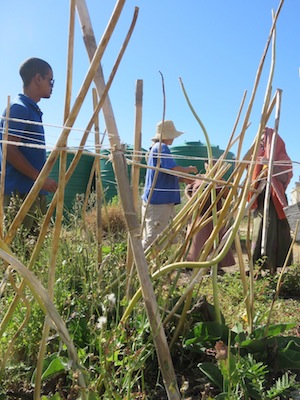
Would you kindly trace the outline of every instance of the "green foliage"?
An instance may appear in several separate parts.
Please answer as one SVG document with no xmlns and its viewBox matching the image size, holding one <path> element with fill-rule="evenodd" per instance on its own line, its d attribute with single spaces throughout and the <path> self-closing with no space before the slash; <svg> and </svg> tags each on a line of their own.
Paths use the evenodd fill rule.
<svg viewBox="0 0 300 400">
<path fill-rule="evenodd" d="M 273 399 L 277 398 L 281 396 L 292 395 L 292 393 L 291 393 L 294 389 L 298 389 L 300 387 L 299 383 L 296 382 L 296 375 L 292 375 L 286 372 L 282 375 L 268 391 L 267 389 L 267 399 Z"/>
<path fill-rule="evenodd" d="M 44 358 L 43 366 L 42 381 L 44 381 L 62 372 L 64 372 L 68 370 L 67 360 L 69 360 L 65 357 L 61 357 L 60 353 L 54 353 Z M 32 383 L 33 384 L 34 384 L 35 376 L 35 372 L 34 372 L 31 379 Z"/>
<path fill-rule="evenodd" d="M 298 298 L 300 293 L 300 266 L 293 266 L 287 270 L 283 277 L 283 282 L 281 286 L 280 293 L 281 297 L 289 297 L 294 296 Z"/>
<path fill-rule="evenodd" d="M 292 328 L 295 324 L 282 324 L 270 326 L 267 331 L 265 327 L 259 327 L 249 335 L 240 329 L 238 333 L 229 330 L 227 326 L 213 322 L 199 322 L 185 338 L 184 345 L 191 351 L 201 351 L 205 353 L 207 349 L 215 348 L 215 362 L 203 362 L 198 365 L 200 369 L 205 375 L 221 392 L 216 399 L 272 399 L 284 394 L 297 387 L 294 376 L 287 372 L 291 369 L 295 370 L 300 368 L 300 338 L 280 336 L 286 331 Z M 267 387 L 267 383 L 278 373 L 283 374 L 277 381 L 274 386 Z"/>
<path fill-rule="evenodd" d="M 218 360 L 218 367 L 211 368 L 210 363 L 203 363 L 199 365 L 200 370 L 210 378 L 213 378 L 213 382 L 218 385 L 221 392 L 220 394 L 216 396 L 216 399 L 242 399 L 244 398 L 261 399 L 261 394 L 265 380 L 265 376 L 268 372 L 265 366 L 261 363 L 257 363 L 250 354 L 244 358 L 237 356 L 231 355 Z"/>
<path fill-rule="evenodd" d="M 199 364 L 200 369 L 216 387 L 220 388 L 220 393 L 215 398 L 219 400 L 223 399 L 230 400 L 235 399 L 239 400 L 244 399 L 267 400 L 282 398 L 286 398 L 292 391 L 300 387 L 296 380 L 296 375 L 286 372 L 281 377 L 280 376 L 270 388 L 266 388 L 266 377 L 269 372 L 266 365 L 261 362 L 257 362 L 252 355 L 248 353 L 245 357 L 231 354 L 222 359 L 217 360 L 217 365 L 207 362 Z"/>
<path fill-rule="evenodd" d="M 137 304 L 125 323 L 119 323 L 128 303 L 125 295 L 127 238 L 122 232 L 112 235 L 106 235 L 102 247 L 103 263 L 99 266 L 97 260 L 97 244 L 94 237 L 86 232 L 92 229 L 93 213 L 89 214 L 85 226 L 80 218 L 81 210 L 78 203 L 77 217 L 69 218 L 61 236 L 57 261 L 54 299 L 56 308 L 62 317 L 74 342 L 87 382 L 87 398 L 91 400 L 110 399 L 151 398 L 161 384 L 154 345 L 143 302 Z M 290 299 L 278 305 L 275 315 L 275 323 L 266 328 L 266 317 L 276 284 L 274 278 L 268 276 L 256 282 L 255 308 L 261 311 L 256 314 L 253 333 L 249 333 L 242 318 L 244 311 L 243 297 L 239 275 L 231 273 L 218 278 L 222 313 L 222 323 L 215 322 L 215 311 L 212 304 L 200 301 L 196 295 L 183 329 L 183 339 L 175 344 L 173 353 L 177 375 L 189 373 L 195 364 L 197 378 L 200 370 L 218 391 L 214 393 L 216 399 L 274 399 L 279 396 L 283 397 L 298 385 L 290 371 L 300 369 L 300 339 L 292 334 L 296 325 L 291 322 L 282 324 L 283 316 L 289 315 L 289 321 L 294 320 L 298 313 L 297 304 Z M 44 315 L 27 288 L 25 294 L 30 306 L 30 319 L 17 339 L 4 373 L 1 397 L 5 399 L 6 389 L 17 387 L 20 383 L 31 390 L 34 383 L 36 362 Z M 47 345 L 47 354 L 44 360 L 42 380 L 45 388 L 50 384 L 53 390 L 43 393 L 43 398 L 56 400 L 62 398 L 56 386 L 64 378 L 60 391 L 72 391 L 74 399 L 79 397 L 76 379 L 69 369 L 67 352 L 56 331 L 51 330 Z M 170 310 L 178 300 L 183 290 L 173 279 L 164 276 L 153 283 L 158 302 L 162 310 Z M 28 310 L 24 303 L 20 302 L 6 330 L 0 339 L 0 359 L 11 339 L 23 321 Z M 47 235 L 41 253 L 32 270 L 46 288 L 48 279 L 48 264 L 51 257 L 51 239 Z M 5 313 L 14 298 L 14 289 L 9 283 L 6 288 L 4 300 L 1 304 L 1 312 Z M 216 358 L 215 345 L 220 342 L 228 346 L 227 358 Z M 211 299 L 211 280 L 208 276 L 202 283 L 201 294 Z M 171 336 L 175 329 L 178 319 L 177 314 L 166 326 L 166 332 Z M 110 215 L 119 216 L 120 205 L 112 200 Z M 25 256 L 20 236 L 20 244 L 15 243 L 15 249 L 21 258 Z M 20 277 L 14 273 L 15 284 L 20 284 Z M 132 284 L 138 286 L 138 280 L 134 275 Z M 258 393 L 263 393 L 263 397 L 258 397 Z M 184 364 L 188 359 L 188 367 Z"/>
<path fill-rule="evenodd" d="M 67 229 L 62 231 L 56 267 L 56 275 L 54 299 L 56 308 L 64 320 L 76 347 L 81 363 L 84 368 L 88 386 L 88 399 L 117 398 L 130 398 L 131 393 L 146 391 L 146 386 L 144 376 L 147 360 L 152 360 L 155 352 L 143 306 L 137 308 L 125 324 L 120 324 L 123 308 L 127 306 L 125 298 L 125 264 L 127 248 L 126 240 L 117 241 L 108 236 L 103 244 L 103 262 L 100 268 L 97 264 L 97 246 L 86 233 L 78 217 L 68 220 Z M 25 294 L 30 303 L 30 318 L 18 338 L 14 348 L 14 355 L 6 366 L 3 378 L 3 393 L 21 382 L 29 388 L 33 386 L 35 375 L 34 371 L 44 319 L 44 315 L 27 288 Z M 42 378 L 45 386 L 54 385 L 63 377 L 68 378 L 65 383 L 75 392 L 75 385 L 72 389 L 72 380 L 77 379 L 70 375 L 67 352 L 56 331 L 51 331 L 47 345 L 47 355 L 44 361 Z M 7 347 L 11 339 L 23 321 L 27 308 L 20 302 L 0 342 L 1 354 Z M 32 270 L 47 288 L 48 264 L 51 257 L 51 243 L 47 238 L 40 256 Z M 1 304 L 1 313 L 7 310 L 14 298 L 14 291 L 9 284 L 5 292 L 5 302 Z M 58 394 L 53 392 L 53 399 L 58 398 Z M 22 247 L 17 250 L 22 253 Z"/>
<path fill-rule="evenodd" d="M 213 322 L 209 321 L 210 322 L 201 322 L 197 323 L 184 339 L 184 346 L 190 350 L 199 351 L 204 351 L 205 349 L 213 347 L 216 342 L 220 340 L 227 342 L 229 335 L 229 330 L 227 326 L 214 321 Z"/>
</svg>

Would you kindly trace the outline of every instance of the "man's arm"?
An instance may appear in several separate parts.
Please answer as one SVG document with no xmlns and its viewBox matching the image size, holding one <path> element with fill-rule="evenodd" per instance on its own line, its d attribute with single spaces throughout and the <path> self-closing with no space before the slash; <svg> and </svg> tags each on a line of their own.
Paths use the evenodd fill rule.
<svg viewBox="0 0 300 400">
<path fill-rule="evenodd" d="M 16 169 L 24 175 L 35 181 L 39 175 L 39 171 L 35 169 L 20 151 L 17 145 L 11 144 L 7 144 L 7 161 Z M 51 178 L 48 177 L 45 182 L 42 188 L 47 191 L 51 192 L 55 192 L 57 188 L 57 182 Z M 20 138 L 16 137 L 13 135 L 9 135 L 8 138 L 9 141 L 20 142 Z"/>
</svg>

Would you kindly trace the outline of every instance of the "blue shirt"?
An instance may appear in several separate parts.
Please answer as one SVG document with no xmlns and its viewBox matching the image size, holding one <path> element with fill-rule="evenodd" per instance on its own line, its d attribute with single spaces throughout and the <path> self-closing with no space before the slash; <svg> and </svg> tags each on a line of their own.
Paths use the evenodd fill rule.
<svg viewBox="0 0 300 400">
<path fill-rule="evenodd" d="M 9 121 L 9 135 L 18 135 L 21 143 L 33 145 L 33 147 L 18 146 L 19 150 L 34 168 L 40 171 L 44 165 L 46 160 L 46 152 L 45 148 L 36 148 L 34 145 L 45 145 L 45 140 L 44 129 L 42 125 L 29 124 L 25 120 L 42 123 L 42 113 L 37 104 L 27 96 L 23 94 L 19 94 L 10 104 L 10 113 L 9 118 L 14 118 L 23 120 L 25 121 Z M 9 195 L 17 192 L 21 194 L 25 194 L 29 192 L 34 183 L 34 181 L 17 170 L 7 161 L 6 165 L 5 180 L 5 194 Z M 2 135 L 5 130 L 6 120 L 1 118 L 0 125 L 0 140 L 2 140 Z M 0 143 L 0 170 L 2 163 L 2 143 Z M 48 192 L 41 190 L 42 195 Z M 6 112 L 4 110 L 3 117 L 6 117 Z"/>
<path fill-rule="evenodd" d="M 150 204 L 178 204 L 181 202 L 180 195 L 179 180 L 176 176 L 161 172 L 158 172 L 154 190 L 150 199 Z M 160 160 L 160 168 L 169 169 L 173 169 L 177 165 L 173 158 L 167 145 L 163 143 L 161 145 L 161 151 L 159 154 L 160 143 L 158 142 L 153 145 L 150 151 L 148 159 L 148 166 L 156 166 L 159 158 Z M 144 191 L 142 198 L 146 203 L 148 200 L 149 194 L 153 183 L 154 177 L 156 171 L 148 168 L 146 174 Z"/>
</svg>

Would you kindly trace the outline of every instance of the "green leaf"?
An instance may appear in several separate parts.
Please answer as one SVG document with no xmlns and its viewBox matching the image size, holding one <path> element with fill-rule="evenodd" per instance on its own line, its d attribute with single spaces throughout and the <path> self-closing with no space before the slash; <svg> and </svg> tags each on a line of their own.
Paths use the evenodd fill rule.
<svg viewBox="0 0 300 400">
<path fill-rule="evenodd" d="M 293 340 L 290 340 L 286 347 L 283 349 L 278 351 L 278 369 L 300 369 L 300 345 Z"/>
<path fill-rule="evenodd" d="M 228 327 L 224 325 L 217 322 L 200 322 L 195 326 L 187 336 L 185 341 L 185 345 L 191 345 L 195 343 L 200 343 L 204 344 L 208 342 L 211 343 L 215 342 L 219 340 L 223 340 L 226 344 L 228 341 L 229 330 Z"/>
<path fill-rule="evenodd" d="M 259 327 L 252 332 L 251 337 L 258 339 L 266 337 L 272 337 L 280 335 L 286 331 L 294 328 L 297 324 L 295 323 L 284 323 L 282 324 L 270 325 L 267 331 L 266 332 L 266 327 L 264 326 Z"/>
<path fill-rule="evenodd" d="M 111 250 L 111 246 L 103 245 L 101 249 L 103 254 L 104 255 L 106 255 L 110 254 L 112 249 Z"/>
<path fill-rule="evenodd" d="M 297 348 L 300 347 L 300 337 L 290 336 L 277 336 L 279 337 L 274 337 L 268 338 L 266 342 L 268 345 L 269 346 L 275 346 L 281 349 L 283 349 L 288 346 L 288 344 L 292 341 Z"/>
<path fill-rule="evenodd" d="M 223 378 L 221 372 L 217 366 L 215 364 L 207 362 L 203 362 L 203 363 L 198 364 L 199 369 L 203 372 L 212 383 L 221 390 L 222 390 L 223 386 Z"/>
<path fill-rule="evenodd" d="M 61 398 L 59 394 L 57 393 L 55 394 L 49 398 L 49 397 L 43 396 L 42 395 L 41 400 L 61 400 Z"/>
<path fill-rule="evenodd" d="M 42 375 L 42 380 L 44 380 L 48 378 L 53 375 L 63 371 L 65 371 L 65 365 L 60 358 L 55 358 L 55 359 L 51 361 L 51 362 L 47 368 Z"/>
<path fill-rule="evenodd" d="M 261 354 L 265 353 L 266 349 L 266 342 L 263 340 L 247 339 L 238 344 L 240 348 L 243 348 L 245 349 L 249 352 L 253 354 L 256 353 L 261 353 Z"/>
</svg>

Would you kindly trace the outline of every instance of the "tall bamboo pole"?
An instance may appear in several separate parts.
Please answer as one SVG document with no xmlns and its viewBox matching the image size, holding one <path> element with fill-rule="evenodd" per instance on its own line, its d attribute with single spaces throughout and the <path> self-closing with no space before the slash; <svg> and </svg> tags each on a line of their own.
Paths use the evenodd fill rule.
<svg viewBox="0 0 300 400">
<path fill-rule="evenodd" d="M 66 92 L 65 104 L 64 115 L 64 121 L 66 121 L 70 113 L 71 96 L 72 90 L 73 67 L 74 44 L 74 40 L 75 18 L 75 0 L 70 0 L 70 16 L 69 25 L 68 48 L 67 69 Z"/>
<path fill-rule="evenodd" d="M 129 233 L 135 261 L 145 303 L 145 306 L 152 332 L 158 359 L 167 394 L 169 399 L 176 400 L 180 399 L 180 394 L 177 383 L 174 369 L 160 314 L 153 287 L 150 280 L 148 272 L 148 267 L 140 237 L 140 226 L 134 206 L 133 195 L 130 186 L 127 173 L 127 166 L 114 118 L 113 113 L 107 101 L 103 107 L 103 111 L 111 147 L 112 151 L 112 159 L 120 196 Z M 86 5 L 84 0 L 76 1 L 77 10 L 81 23 L 85 42 L 88 54 L 91 59 L 95 51 L 95 40 L 91 23 Z M 99 94 L 102 93 L 104 86 L 104 79 L 101 66 L 99 66 L 95 79 L 95 83 Z"/>
<path fill-rule="evenodd" d="M 83 33 L 83 38 L 90 61 L 93 59 L 95 53 L 96 47 L 96 41 L 91 22 L 87 6 L 85 0 L 75 0 L 77 13 L 81 24 L 81 28 Z M 103 112 L 106 125 L 109 135 L 113 134 L 113 135 L 117 134 L 117 128 L 116 123 L 113 112 L 111 103 L 108 94 L 104 101 L 103 108 Z M 99 62 L 94 78 L 95 83 L 98 93 L 100 98 L 105 86 L 105 82 L 101 64 Z M 126 0 L 119 0 L 116 5 L 115 10 L 117 8 L 119 13 L 121 13 Z"/>
<path fill-rule="evenodd" d="M 65 187 L 66 183 L 67 147 L 67 137 L 60 153 L 59 176 L 58 182 L 56 214 L 53 238 L 52 248 L 49 267 L 48 278 L 48 292 L 50 298 L 53 302 L 54 296 L 55 274 L 56 270 L 56 264 L 59 246 L 60 237 L 63 215 Z M 68 46 L 67 69 L 67 78 L 65 100 L 64 124 L 70 113 L 70 109 L 72 86 L 73 65 L 74 43 L 75 8 L 75 0 L 70 0 L 70 16 L 69 25 Z M 41 396 L 42 375 L 43 369 L 43 363 L 46 351 L 47 344 L 47 340 L 50 330 L 50 325 L 47 317 L 45 317 L 41 341 L 40 342 L 37 364 L 34 392 L 34 400 L 39 400 Z"/>
<path fill-rule="evenodd" d="M 132 159 L 131 178 L 131 184 L 133 193 L 134 205 L 136 212 L 138 209 L 139 182 L 140 168 L 138 164 L 141 160 L 141 143 L 142 121 L 142 111 L 143 89 L 143 81 L 138 79 L 136 83 L 135 104 L 135 119 L 134 142 L 134 147 Z M 130 278 L 134 268 L 133 261 L 133 257 L 131 245 L 129 236 L 128 235 L 127 258 L 127 295 L 129 295 Z"/>
<path fill-rule="evenodd" d="M 245 133 L 249 123 L 249 119 L 251 114 L 258 86 L 263 69 L 264 64 L 273 35 L 274 30 L 276 26 L 277 21 L 284 2 L 284 0 L 281 0 L 276 12 L 273 18 L 273 22 L 270 31 L 261 60 L 260 61 L 257 71 L 254 84 L 246 113 L 243 124 L 242 129 L 242 133 L 240 142 L 237 153 L 237 160 L 241 159 L 241 155 L 242 145 Z M 257 152 L 259 148 L 255 146 L 254 151 L 255 155 L 254 160 L 256 157 Z M 253 168 L 251 165 L 249 172 L 249 174 L 252 174 Z M 267 89 L 269 90 L 269 85 Z"/>
<path fill-rule="evenodd" d="M 48 277 L 48 291 L 49 297 L 53 302 L 54 296 L 55 274 L 57 257 L 59 248 L 60 236 L 63 215 L 64 201 L 64 195 L 66 178 L 65 174 L 66 170 L 67 152 L 62 150 L 60 160 L 59 178 L 57 194 L 57 200 L 56 215 L 51 253 Z M 41 396 L 41 389 L 43 366 L 43 362 L 45 355 L 47 343 L 47 339 L 50 331 L 50 325 L 47 316 L 45 316 L 42 337 L 40 342 L 36 374 L 34 393 L 34 400 L 39 400 Z"/>
<path fill-rule="evenodd" d="M 135 163 L 139 163 L 141 159 L 141 150 L 142 116 L 143 92 L 143 81 L 139 79 L 136 83 L 136 93 L 135 100 L 136 98 L 135 107 L 135 129 L 134 144 L 133 163 L 131 175 L 131 183 L 133 192 L 134 204 L 137 211 L 138 205 L 139 187 L 140 167 Z"/>
<path fill-rule="evenodd" d="M 0 195 L 0 234 L 1 240 L 3 237 L 3 232 L 4 212 L 4 208 L 3 210 L 4 204 L 5 182 L 6 166 L 7 150 L 8 130 L 9 123 L 10 109 L 10 96 L 8 96 L 7 100 L 6 117 L 5 115 L 6 120 L 5 129 L 2 139 L 3 140 L 2 147 L 2 160 L 1 171 L 0 186 L 1 190 Z"/>
<path fill-rule="evenodd" d="M 267 182 L 266 187 L 264 203 L 263 220 L 262 232 L 261 251 L 261 255 L 266 255 L 267 243 L 267 230 L 269 223 L 268 224 L 269 215 L 269 211 L 271 191 L 272 180 L 274 160 L 274 154 L 277 140 L 279 123 L 280 115 L 280 110 L 282 90 L 277 88 L 276 101 L 276 108 L 275 123 L 274 130 L 272 138 L 268 168 Z"/>
<path fill-rule="evenodd" d="M 101 171 L 100 158 L 96 157 L 94 162 L 95 164 L 96 193 L 96 210 L 97 214 L 96 218 L 97 224 L 96 223 L 97 229 L 96 233 L 98 249 L 97 253 L 98 257 L 98 268 L 102 262 L 102 237 L 103 233 L 102 228 L 102 210 L 101 212 L 102 204 L 102 198 L 101 175 Z M 95 127 L 95 150 L 96 154 L 100 157 L 100 142 L 99 131 L 100 133 L 99 124 L 99 120 L 98 116 L 95 120 L 94 129 Z M 98 98 L 96 89 L 94 87 L 93 92 L 93 101 L 94 109 L 96 109 L 98 101 Z"/>
</svg>

